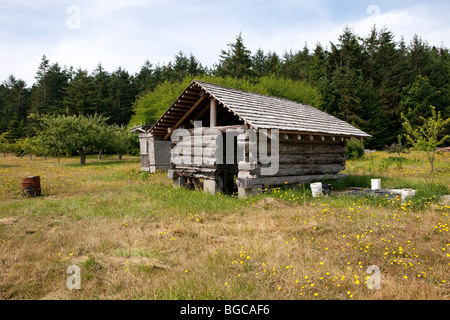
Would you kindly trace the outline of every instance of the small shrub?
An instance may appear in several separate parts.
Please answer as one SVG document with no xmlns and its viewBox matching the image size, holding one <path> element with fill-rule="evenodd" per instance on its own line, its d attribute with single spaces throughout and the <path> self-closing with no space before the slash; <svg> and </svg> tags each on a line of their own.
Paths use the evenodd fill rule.
<svg viewBox="0 0 450 320">
<path fill-rule="evenodd" d="M 387 151 L 387 153 L 395 153 L 400 154 L 402 151 L 402 146 L 394 142 L 389 146 L 385 146 L 385 151 Z"/>
<path fill-rule="evenodd" d="M 349 140 L 347 140 L 347 147 L 346 149 L 347 159 L 353 160 L 362 158 L 364 155 L 364 145 L 360 140 L 354 139 L 353 141 Z"/>
</svg>

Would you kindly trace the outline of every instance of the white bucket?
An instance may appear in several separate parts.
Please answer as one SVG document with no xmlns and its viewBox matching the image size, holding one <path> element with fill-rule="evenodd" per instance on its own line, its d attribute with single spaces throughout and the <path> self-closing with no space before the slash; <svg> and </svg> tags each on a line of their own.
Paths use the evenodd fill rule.
<svg viewBox="0 0 450 320">
<path fill-rule="evenodd" d="M 403 189 L 401 194 L 402 198 L 402 200 L 403 202 L 406 198 L 415 196 L 416 192 L 416 190 L 410 189 Z"/>
<path fill-rule="evenodd" d="M 377 190 L 381 189 L 381 179 L 371 179 L 371 189 L 373 190 Z"/>
<path fill-rule="evenodd" d="M 315 183 L 311 183 L 310 186 L 312 192 L 312 196 L 315 197 L 322 195 L 322 184 L 321 182 L 317 182 Z"/>
</svg>

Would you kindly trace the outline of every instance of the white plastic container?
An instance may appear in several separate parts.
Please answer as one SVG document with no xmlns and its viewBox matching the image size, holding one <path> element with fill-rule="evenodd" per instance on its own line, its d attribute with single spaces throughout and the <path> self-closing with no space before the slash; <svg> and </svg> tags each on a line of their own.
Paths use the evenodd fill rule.
<svg viewBox="0 0 450 320">
<path fill-rule="evenodd" d="M 377 190 L 381 189 L 381 179 L 371 179 L 371 189 L 373 190 Z"/>
<path fill-rule="evenodd" d="M 416 192 L 416 190 L 410 189 L 403 189 L 401 194 L 402 198 L 402 201 L 405 201 L 406 198 L 415 196 Z"/>
<path fill-rule="evenodd" d="M 312 196 L 315 197 L 317 197 L 323 194 L 322 185 L 322 183 L 321 182 L 317 182 L 315 183 L 311 183 L 310 186 L 312 192 Z"/>
</svg>

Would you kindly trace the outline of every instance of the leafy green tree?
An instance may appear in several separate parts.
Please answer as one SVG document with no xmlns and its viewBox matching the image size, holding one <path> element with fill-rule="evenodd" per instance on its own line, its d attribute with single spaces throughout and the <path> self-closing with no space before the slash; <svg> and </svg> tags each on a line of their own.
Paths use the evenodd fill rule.
<svg viewBox="0 0 450 320">
<path fill-rule="evenodd" d="M 39 121 L 41 130 L 37 136 L 36 140 L 36 144 L 41 151 L 45 156 L 58 156 L 58 163 L 60 163 L 60 156 L 63 154 L 71 154 L 70 148 L 67 147 L 66 143 L 67 143 L 66 139 L 68 133 L 66 129 L 63 125 L 54 125 L 57 123 L 62 122 L 54 116 L 44 115 L 45 116 L 34 115 L 30 115 L 37 121 Z"/>
<path fill-rule="evenodd" d="M 0 135 L 0 152 L 4 154 L 4 157 L 6 157 L 6 154 L 12 152 L 13 152 L 13 145 L 8 142 L 5 136 L 7 134 L 5 133 L 1 134 Z"/>
<path fill-rule="evenodd" d="M 413 127 L 405 115 L 401 112 L 401 116 L 403 121 L 403 126 L 406 132 L 406 138 L 416 150 L 423 151 L 426 153 L 431 167 L 431 173 L 434 173 L 434 160 L 437 147 L 443 144 L 450 137 L 449 135 L 441 136 L 445 128 L 450 122 L 450 118 L 443 119 L 440 112 L 436 112 L 435 107 L 430 105 L 431 113 L 431 117 L 425 118 L 421 116 L 420 118 L 423 123 L 421 126 Z"/>
<path fill-rule="evenodd" d="M 86 155 L 92 152 L 105 148 L 105 136 L 108 131 L 107 118 L 97 115 L 90 115 L 86 116 L 80 115 L 64 115 L 50 116 L 46 115 L 41 118 L 43 130 L 40 134 L 39 142 L 54 152 L 59 154 L 63 151 L 72 153 L 77 152 L 80 157 L 80 164 L 85 166 L 86 160 Z"/>
<path fill-rule="evenodd" d="M 155 88 L 155 90 L 149 91 L 139 96 L 133 104 L 133 110 L 134 114 L 131 119 L 128 127 L 131 127 L 141 125 L 153 125 L 178 96 L 192 80 L 190 77 L 186 77 L 181 83 L 165 81 Z"/>
<path fill-rule="evenodd" d="M 132 141 L 136 135 L 130 132 L 124 127 L 116 126 L 111 127 L 111 133 L 110 140 L 112 143 L 111 147 L 111 151 L 118 154 L 119 160 L 123 160 L 122 159 L 123 154 L 127 153 L 131 150 L 132 146 Z"/>
<path fill-rule="evenodd" d="M 354 160 L 359 159 L 363 157 L 365 153 L 364 150 L 364 143 L 357 139 L 349 140 L 347 138 L 346 143 L 346 155 L 347 159 L 351 159 Z"/>
<path fill-rule="evenodd" d="M 28 153 L 30 161 L 32 158 L 32 154 L 36 152 L 37 148 L 36 144 L 36 140 L 34 138 L 26 137 L 16 141 L 14 145 L 14 149 L 16 152 L 16 154 L 20 154 L 20 157 L 24 157 L 22 156 Z"/>
</svg>

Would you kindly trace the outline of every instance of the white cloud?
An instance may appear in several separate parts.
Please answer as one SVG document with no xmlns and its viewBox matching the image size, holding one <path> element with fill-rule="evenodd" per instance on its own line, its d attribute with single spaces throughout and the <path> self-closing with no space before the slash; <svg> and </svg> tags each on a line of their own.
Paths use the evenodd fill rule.
<svg viewBox="0 0 450 320">
<path fill-rule="evenodd" d="M 301 50 L 306 42 L 311 50 L 317 42 L 329 47 L 329 41 L 336 42 L 344 27 L 348 26 L 361 36 L 366 36 L 375 23 L 379 29 L 384 26 L 397 36 L 396 41 L 403 35 L 408 42 L 416 33 L 433 45 L 450 45 L 449 5 L 445 3 L 438 5 L 424 4 L 386 11 L 381 4 L 379 14 L 363 11 L 359 14 L 346 15 L 342 8 L 332 7 L 325 1 L 304 2 L 286 0 L 276 3 L 272 1 L 211 1 L 197 0 L 186 1 L 167 0 L 69 1 L 56 2 L 49 0 L 43 1 L 19 0 L 9 6 L 0 2 L 0 19 L 0 59 L 5 62 L 0 70 L 0 82 L 12 74 L 24 79 L 31 85 L 42 55 L 46 54 L 52 63 L 82 68 L 92 71 L 100 61 L 109 72 L 121 66 L 131 73 L 137 72 L 147 57 L 153 63 L 168 63 L 180 49 L 187 54 L 192 52 L 204 65 L 211 66 L 218 61 L 220 50 L 225 49 L 227 44 L 234 41 L 237 34 L 241 31 L 247 47 L 253 51 L 259 48 L 281 54 L 286 50 Z M 74 3 L 81 9 L 81 29 L 69 30 L 65 23 L 70 15 L 65 10 Z"/>
<path fill-rule="evenodd" d="M 419 5 L 401 10 L 394 10 L 386 12 L 382 12 L 378 15 L 374 15 L 364 19 L 354 22 L 352 26 L 356 34 L 363 35 L 367 35 L 374 24 L 379 28 L 384 26 L 395 34 L 397 41 L 402 35 L 408 41 L 412 39 L 415 34 L 419 35 L 431 45 L 440 46 L 444 41 L 444 45 L 450 45 L 450 25 L 447 23 L 449 16 L 442 16 L 439 11 L 439 7 L 435 7 L 431 8 L 425 5 Z"/>
</svg>

